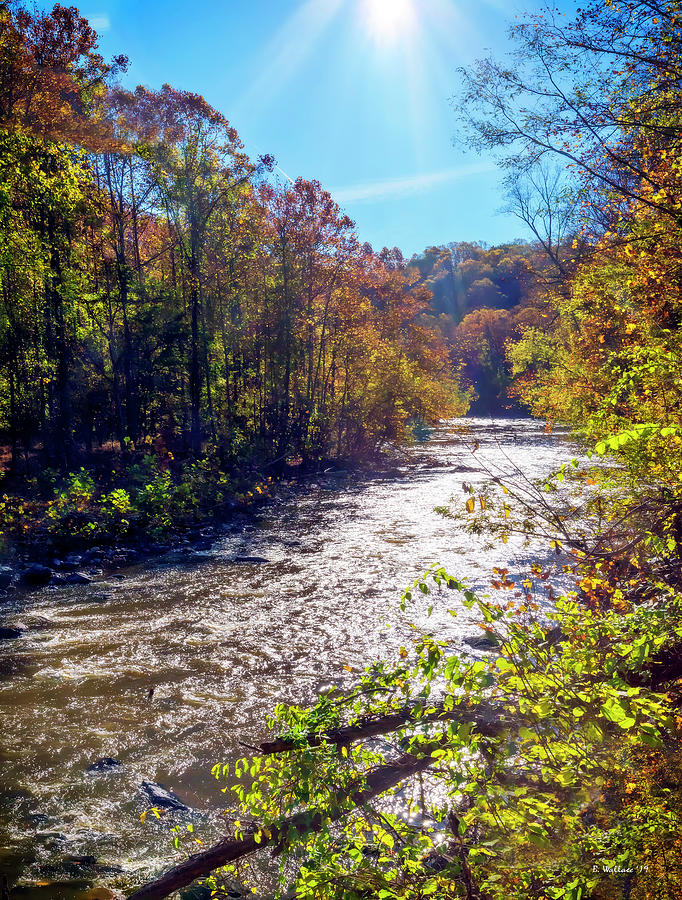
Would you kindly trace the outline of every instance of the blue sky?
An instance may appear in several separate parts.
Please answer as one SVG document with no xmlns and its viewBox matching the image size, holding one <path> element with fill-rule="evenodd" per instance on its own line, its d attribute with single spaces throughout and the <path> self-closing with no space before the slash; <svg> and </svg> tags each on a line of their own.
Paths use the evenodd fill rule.
<svg viewBox="0 0 682 900">
<path fill-rule="evenodd" d="M 251 154 L 272 153 L 286 176 L 317 178 L 356 222 L 359 236 L 376 247 L 398 245 L 408 256 L 432 244 L 460 240 L 480 240 L 493 243 L 527 235 L 518 220 L 498 212 L 502 202 L 494 161 L 453 147 L 456 124 L 450 100 L 457 87 L 457 69 L 489 50 L 504 52 L 508 23 L 525 10 L 537 11 L 540 4 L 494 0 L 251 0 L 137 0 L 84 0 L 79 7 L 101 34 L 100 46 L 105 55 L 123 52 L 132 60 L 126 83 L 158 87 L 165 82 L 200 93 L 231 120 Z"/>
</svg>

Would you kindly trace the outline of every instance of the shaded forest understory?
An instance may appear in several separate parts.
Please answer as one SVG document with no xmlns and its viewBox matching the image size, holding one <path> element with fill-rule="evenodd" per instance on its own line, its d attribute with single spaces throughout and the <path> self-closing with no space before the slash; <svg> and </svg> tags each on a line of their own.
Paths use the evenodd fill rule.
<svg viewBox="0 0 682 900">
<path fill-rule="evenodd" d="M 273 742 L 213 770 L 232 796 L 231 834 L 133 896 L 158 899 L 202 876 L 220 898 L 233 882 L 259 881 L 242 860 L 269 845 L 285 859 L 275 876 L 299 898 L 463 898 L 473 900 L 676 900 L 682 893 L 682 402 L 682 18 L 678 2 L 625 0 L 523 19 L 512 26 L 509 60 L 484 59 L 463 72 L 455 111 L 472 147 L 502 157 L 509 206 L 534 234 L 534 241 L 495 248 L 461 243 L 431 249 L 407 262 L 397 249 L 376 253 L 357 239 L 351 222 L 316 181 L 277 182 L 272 157 L 249 161 L 231 124 L 199 96 L 171 88 L 125 90 L 119 82 L 126 58 L 106 62 L 97 52 L 96 35 L 73 8 L 40 13 L 0 4 L 0 424 L 7 441 L 8 491 L 0 497 L 0 531 L 15 543 L 37 535 L 83 545 L 143 527 L 159 534 L 264 488 L 253 473 L 365 457 L 393 442 L 414 439 L 442 417 L 518 404 L 549 421 L 571 424 L 593 454 L 588 462 L 572 459 L 537 485 L 516 470 L 494 476 L 486 492 L 469 487 L 439 511 L 476 535 L 506 543 L 512 533 L 544 537 L 557 565 L 532 564 L 524 579 L 496 569 L 485 597 L 437 567 L 404 595 L 403 607 L 458 597 L 481 618 L 485 655 L 473 660 L 428 633 L 363 673 L 354 689 L 327 693 L 308 709 L 280 706 L 272 714 Z M 385 794 L 400 785 L 412 794 L 412 817 L 388 809 Z M 556 575 L 571 576 L 576 589 L 561 597 L 549 587 Z M 112 474 L 91 467 L 98 454 Z"/>
</svg>

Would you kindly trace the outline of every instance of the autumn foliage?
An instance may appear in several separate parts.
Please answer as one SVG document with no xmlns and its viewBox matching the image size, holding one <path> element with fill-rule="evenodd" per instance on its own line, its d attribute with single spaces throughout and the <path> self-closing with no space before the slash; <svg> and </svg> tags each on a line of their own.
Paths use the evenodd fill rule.
<svg viewBox="0 0 682 900">
<path fill-rule="evenodd" d="M 57 471 L 69 471 L 104 444 L 126 453 L 157 443 L 195 458 L 208 451 L 228 465 L 247 459 L 278 460 L 357 456 L 409 435 L 411 422 L 464 411 L 467 400 L 454 379 L 445 345 L 437 331 L 418 321 L 430 297 L 404 265 L 359 243 L 351 223 L 317 181 L 277 182 L 272 157 L 248 158 L 234 127 L 199 95 L 172 88 L 126 90 L 116 82 L 126 58 L 106 62 L 97 51 L 97 35 L 75 9 L 58 6 L 45 14 L 13 4 L 0 6 L 0 425 L 11 448 L 13 471 L 29 473 L 36 454 Z"/>
<path fill-rule="evenodd" d="M 467 610 L 476 610 L 485 636 L 478 659 L 427 631 L 391 663 L 378 660 L 351 690 L 326 693 L 311 709 L 279 706 L 271 720 L 276 740 L 262 745 L 265 757 L 240 760 L 234 773 L 240 816 L 254 818 L 264 843 L 292 809 L 313 809 L 308 826 L 286 835 L 297 897 L 464 898 L 472 900 L 672 900 L 682 895 L 681 832 L 682 580 L 682 300 L 681 66 L 682 26 L 679 4 L 649 0 L 591 2 L 572 18 L 552 9 L 512 26 L 517 48 L 509 61 L 485 60 L 464 73 L 460 115 L 476 148 L 502 151 L 512 203 L 538 240 L 518 253 L 526 267 L 521 297 L 510 303 L 496 281 L 505 248 L 471 247 L 458 259 L 458 246 L 431 249 L 413 264 L 433 293 L 429 315 L 447 338 L 462 377 L 477 390 L 492 379 L 548 424 L 569 424 L 586 442 L 587 455 L 567 462 L 536 485 L 509 462 L 478 495 L 471 484 L 441 512 L 475 536 L 547 538 L 557 568 L 537 557 L 520 576 L 503 567 L 494 571 L 489 595 L 481 596 L 438 567 L 405 592 L 404 603 L 442 611 L 453 589 Z M 345 793 L 341 824 L 338 786 L 374 785 L 379 775 L 403 781 L 400 796 L 412 812 Z M 552 579 L 569 577 L 565 597 L 551 587 Z M 550 157 L 566 167 L 556 178 L 547 167 Z"/>
</svg>

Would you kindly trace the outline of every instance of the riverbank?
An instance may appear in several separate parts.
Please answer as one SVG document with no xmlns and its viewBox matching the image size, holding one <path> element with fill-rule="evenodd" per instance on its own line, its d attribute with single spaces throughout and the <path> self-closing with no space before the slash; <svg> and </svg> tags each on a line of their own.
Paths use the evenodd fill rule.
<svg viewBox="0 0 682 900">
<path fill-rule="evenodd" d="M 101 471 L 82 469 L 60 481 L 50 498 L 41 497 L 38 482 L 23 484 L 24 491 L 0 494 L 0 535 L 4 542 L 0 549 L 0 596 L 17 587 L 29 588 L 87 584 L 127 566 L 145 564 L 174 549 L 205 551 L 220 537 L 252 525 L 259 509 L 276 495 L 279 486 L 309 486 L 313 481 L 343 478 L 349 473 L 364 477 L 388 477 L 405 454 L 400 447 L 391 445 L 370 459 L 278 463 L 276 475 L 263 474 L 274 466 L 223 472 L 207 459 L 170 466 L 170 460 L 149 455 L 128 461 L 124 470 L 114 470 L 103 480 Z"/>
</svg>

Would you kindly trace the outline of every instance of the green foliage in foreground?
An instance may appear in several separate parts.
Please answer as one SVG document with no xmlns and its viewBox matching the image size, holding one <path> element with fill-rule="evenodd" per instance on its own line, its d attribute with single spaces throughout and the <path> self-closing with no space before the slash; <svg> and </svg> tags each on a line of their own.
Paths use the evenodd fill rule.
<svg viewBox="0 0 682 900">
<path fill-rule="evenodd" d="M 428 635 L 420 635 L 395 663 L 379 662 L 365 671 L 354 691 L 327 693 L 310 709 L 278 706 L 269 724 L 275 733 L 294 741 L 289 753 L 240 760 L 234 768 L 216 765 L 214 775 L 228 779 L 242 811 L 234 829 L 240 834 L 254 821 L 265 836 L 302 807 L 321 814 L 315 829 L 306 835 L 290 834 L 289 860 L 281 868 L 282 886 L 292 877 L 300 898 L 553 898 L 664 897 L 658 879 L 664 874 L 669 884 L 682 885 L 680 826 L 681 822 L 679 726 L 671 693 L 645 677 L 648 661 L 682 638 L 681 601 L 663 584 L 654 586 L 652 601 L 626 611 L 587 609 L 572 597 L 563 597 L 546 617 L 539 618 L 530 580 L 508 603 L 495 603 L 479 598 L 440 568 L 416 584 L 403 601 L 447 587 L 463 593 L 463 606 L 480 614 L 485 632 L 497 652 L 475 662 Z M 404 755 L 431 757 L 428 771 L 402 787 L 398 804 L 392 795 L 357 809 L 338 798 L 360 787 L 371 772 Z M 339 724 L 362 724 L 407 709 L 412 711 L 408 723 L 381 738 L 338 745 L 331 738 Z M 250 870 L 235 865 L 230 873 L 248 881 Z M 319 746 L 311 746 L 310 734 L 323 738 Z M 510 594 L 516 585 L 505 575 Z"/>
</svg>

